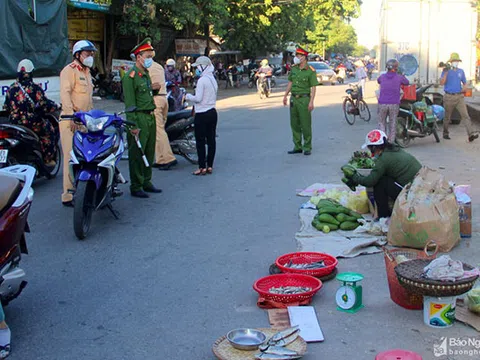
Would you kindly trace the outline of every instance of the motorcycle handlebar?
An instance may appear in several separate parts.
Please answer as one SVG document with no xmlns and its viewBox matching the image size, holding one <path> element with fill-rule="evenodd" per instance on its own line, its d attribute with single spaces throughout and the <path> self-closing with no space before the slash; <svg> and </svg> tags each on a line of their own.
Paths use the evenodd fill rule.
<svg viewBox="0 0 480 360">
<path fill-rule="evenodd" d="M 63 119 L 73 119 L 76 117 L 73 115 L 61 115 L 60 118 Z"/>
</svg>

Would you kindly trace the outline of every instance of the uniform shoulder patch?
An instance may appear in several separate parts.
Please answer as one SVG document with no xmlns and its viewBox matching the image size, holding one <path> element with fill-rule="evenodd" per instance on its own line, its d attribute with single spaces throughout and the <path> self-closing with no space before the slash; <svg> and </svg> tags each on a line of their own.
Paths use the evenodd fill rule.
<svg viewBox="0 0 480 360">
<path fill-rule="evenodd" d="M 129 73 L 129 77 L 132 78 L 134 78 L 135 74 L 135 71 L 133 70 Z"/>
<path fill-rule="evenodd" d="M 76 68 L 76 64 L 73 62 L 69 64 L 69 67 L 74 68 Z"/>
</svg>

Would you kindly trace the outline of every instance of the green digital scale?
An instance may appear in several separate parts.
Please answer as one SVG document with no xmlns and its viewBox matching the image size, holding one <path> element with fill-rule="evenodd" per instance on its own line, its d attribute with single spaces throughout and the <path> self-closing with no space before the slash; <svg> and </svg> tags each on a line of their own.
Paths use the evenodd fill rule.
<svg viewBox="0 0 480 360">
<path fill-rule="evenodd" d="M 337 290 L 336 295 L 337 310 L 340 311 L 350 313 L 355 313 L 359 310 L 365 306 L 362 303 L 362 286 L 356 283 L 363 280 L 364 276 L 358 273 L 350 272 L 345 272 L 337 275 L 336 279 L 344 284 Z"/>
</svg>

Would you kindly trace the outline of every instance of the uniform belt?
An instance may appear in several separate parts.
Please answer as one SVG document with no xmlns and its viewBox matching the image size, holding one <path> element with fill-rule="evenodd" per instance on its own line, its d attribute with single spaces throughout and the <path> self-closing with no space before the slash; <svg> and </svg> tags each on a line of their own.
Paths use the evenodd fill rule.
<svg viewBox="0 0 480 360">
<path fill-rule="evenodd" d="M 147 114 L 153 114 L 154 110 L 136 110 L 136 112 Z"/>
<path fill-rule="evenodd" d="M 462 94 L 462 92 L 453 93 L 447 92 L 444 93 L 451 95 L 455 95 Z"/>
<path fill-rule="evenodd" d="M 310 97 L 310 94 L 293 94 L 291 95 L 295 98 Z"/>
<path fill-rule="evenodd" d="M 163 97 L 167 95 L 168 94 L 158 94 L 153 96 L 163 96 Z"/>
</svg>

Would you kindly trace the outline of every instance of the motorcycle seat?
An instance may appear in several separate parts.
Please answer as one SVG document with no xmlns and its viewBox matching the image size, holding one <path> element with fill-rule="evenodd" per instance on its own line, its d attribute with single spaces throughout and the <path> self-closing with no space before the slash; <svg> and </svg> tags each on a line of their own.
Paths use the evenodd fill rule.
<svg viewBox="0 0 480 360">
<path fill-rule="evenodd" d="M 4 210 L 13 204 L 16 199 L 20 193 L 22 189 L 21 183 L 18 179 L 14 178 L 8 176 L 0 175 L 0 213 L 3 213 Z"/>
<path fill-rule="evenodd" d="M 167 118 L 169 121 L 173 121 L 191 117 L 192 111 L 191 109 L 187 110 L 182 110 L 168 113 Z"/>
</svg>

